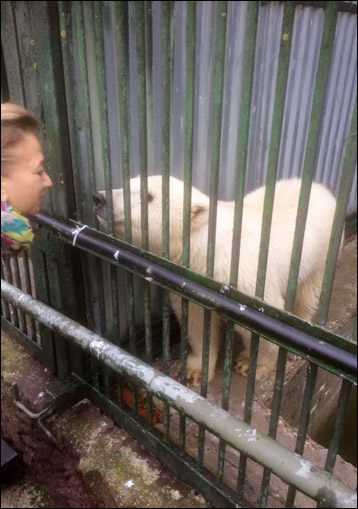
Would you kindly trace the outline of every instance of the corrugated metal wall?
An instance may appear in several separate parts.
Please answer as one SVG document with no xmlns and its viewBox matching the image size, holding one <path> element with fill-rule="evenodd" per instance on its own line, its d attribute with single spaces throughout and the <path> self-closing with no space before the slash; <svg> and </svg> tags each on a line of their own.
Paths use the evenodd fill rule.
<svg viewBox="0 0 358 509">
<path fill-rule="evenodd" d="M 297 5 L 295 16 L 283 129 L 281 141 L 278 174 L 279 178 L 300 176 L 302 171 L 324 20 L 324 9 L 308 6 Z M 339 13 L 326 100 L 324 120 L 321 130 L 320 148 L 314 180 L 323 183 L 336 194 L 342 165 L 342 160 L 356 93 L 357 36 L 356 29 L 356 14 Z M 282 2 L 264 2 L 259 8 L 252 104 L 251 108 L 246 187 L 247 192 L 264 184 L 267 168 L 280 40 L 283 6 Z M 218 2 L 197 2 L 195 62 L 194 130 L 194 157 L 193 184 L 208 194 L 209 188 L 214 53 L 215 49 L 215 15 Z M 219 198 L 227 200 L 233 199 L 236 164 L 244 47 L 247 27 L 247 2 L 228 2 L 226 51 Z M 185 132 L 184 127 L 186 55 L 186 2 L 174 2 L 172 27 L 174 48 L 171 131 L 171 174 L 183 178 Z M 150 174 L 161 174 L 161 95 L 160 40 L 161 26 L 160 2 L 152 2 L 152 42 L 151 95 L 149 104 L 151 125 L 148 131 L 148 162 Z M 135 36 L 130 16 L 129 49 L 131 104 L 131 171 L 133 176 L 138 175 L 140 170 L 137 57 Z M 114 25 L 104 28 L 104 36 L 108 103 L 113 106 L 117 101 L 115 71 Z M 117 107 L 108 107 L 109 125 L 113 187 L 122 184 L 119 168 L 118 144 Z M 357 211 L 356 176 L 350 198 L 348 214 Z M 94 129 L 95 154 L 100 158 L 101 144 L 95 142 L 99 131 Z M 103 175 L 98 170 L 96 174 L 99 187 L 103 188 Z M 91 47 L 91 33 L 86 29 L 86 46 Z M 114 4 L 105 2 L 106 8 L 113 14 Z"/>
</svg>

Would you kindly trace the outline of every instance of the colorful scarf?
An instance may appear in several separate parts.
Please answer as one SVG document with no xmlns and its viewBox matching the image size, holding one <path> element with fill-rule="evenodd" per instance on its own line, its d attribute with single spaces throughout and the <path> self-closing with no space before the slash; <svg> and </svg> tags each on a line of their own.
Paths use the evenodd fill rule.
<svg viewBox="0 0 358 509">
<path fill-rule="evenodd" d="M 15 254 L 19 252 L 24 248 L 28 250 L 34 237 L 31 225 L 27 219 L 17 211 L 5 202 L 1 202 L 1 238 L 2 248 L 5 248 L 5 252 L 10 250 Z"/>
</svg>

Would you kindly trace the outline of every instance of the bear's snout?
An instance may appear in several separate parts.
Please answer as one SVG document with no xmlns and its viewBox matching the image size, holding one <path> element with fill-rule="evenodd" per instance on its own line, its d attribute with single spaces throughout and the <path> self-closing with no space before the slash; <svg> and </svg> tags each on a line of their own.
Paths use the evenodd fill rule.
<svg viewBox="0 0 358 509">
<path fill-rule="evenodd" d="M 99 192 L 95 192 L 93 195 L 93 199 L 94 203 L 96 209 L 102 208 L 106 203 L 106 199 L 104 195 L 103 194 Z"/>
</svg>

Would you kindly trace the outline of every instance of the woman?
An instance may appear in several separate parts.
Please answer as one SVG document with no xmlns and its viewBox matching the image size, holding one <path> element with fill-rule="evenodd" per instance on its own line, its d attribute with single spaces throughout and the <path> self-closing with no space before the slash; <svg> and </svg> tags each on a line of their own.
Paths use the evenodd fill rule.
<svg viewBox="0 0 358 509">
<path fill-rule="evenodd" d="M 29 246 L 33 238 L 33 234 L 28 220 L 22 214 L 35 214 L 39 212 L 46 188 L 52 186 L 52 182 L 43 167 L 44 159 L 42 149 L 37 136 L 39 128 L 39 122 L 23 107 L 9 103 L 1 104 L 1 236 L 2 252 L 14 254 Z"/>
</svg>

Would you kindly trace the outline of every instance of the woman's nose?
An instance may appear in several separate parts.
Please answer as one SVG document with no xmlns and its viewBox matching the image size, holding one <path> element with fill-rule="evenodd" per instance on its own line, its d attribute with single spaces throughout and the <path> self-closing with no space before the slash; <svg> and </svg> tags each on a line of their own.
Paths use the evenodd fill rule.
<svg viewBox="0 0 358 509">
<path fill-rule="evenodd" d="M 45 171 L 44 177 L 43 186 L 44 187 L 51 187 L 52 185 L 52 181 L 51 179 Z"/>
</svg>

